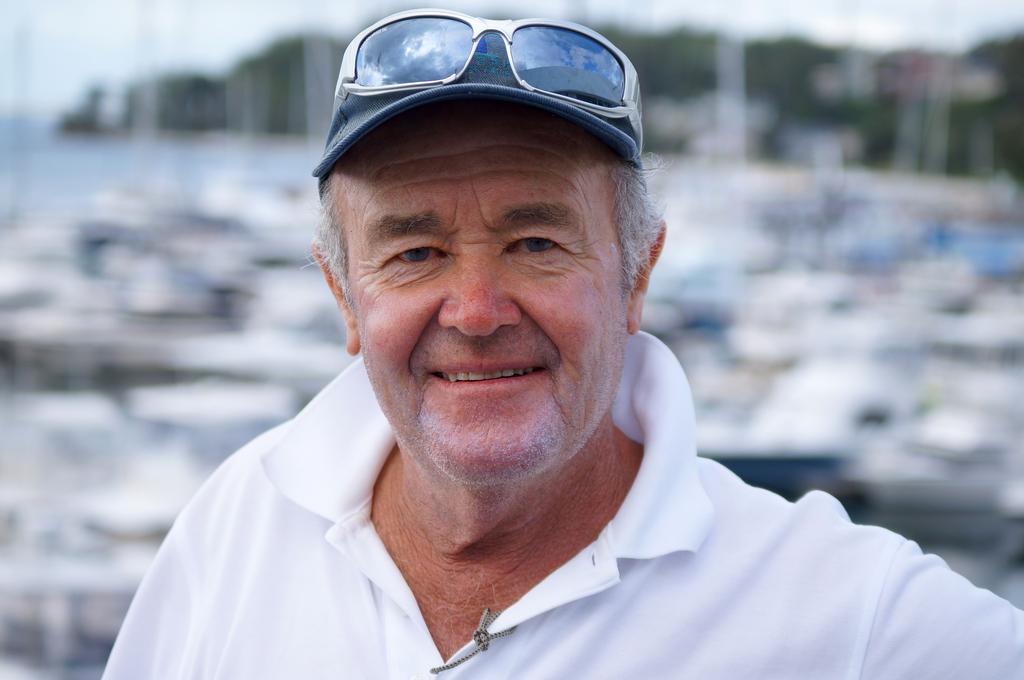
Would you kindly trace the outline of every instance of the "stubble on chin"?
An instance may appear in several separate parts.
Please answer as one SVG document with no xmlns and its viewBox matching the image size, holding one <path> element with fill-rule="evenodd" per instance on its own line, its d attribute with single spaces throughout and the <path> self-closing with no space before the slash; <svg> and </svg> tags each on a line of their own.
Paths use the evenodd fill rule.
<svg viewBox="0 0 1024 680">
<path fill-rule="evenodd" d="M 570 446 L 566 424 L 550 412 L 543 422 L 538 422 L 530 432 L 503 432 L 500 422 L 491 427 L 479 420 L 468 427 L 461 427 L 429 412 L 420 412 L 417 430 L 400 437 L 400 447 L 405 444 L 407 452 L 419 466 L 440 474 L 449 481 L 468 488 L 488 488 L 526 480 L 543 472 L 558 464 Z"/>
</svg>

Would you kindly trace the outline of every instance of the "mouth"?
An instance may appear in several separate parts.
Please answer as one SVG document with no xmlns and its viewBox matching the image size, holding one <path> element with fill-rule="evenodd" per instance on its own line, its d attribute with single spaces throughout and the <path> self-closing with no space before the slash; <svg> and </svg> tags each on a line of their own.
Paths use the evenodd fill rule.
<svg viewBox="0 0 1024 680">
<path fill-rule="evenodd" d="M 503 379 L 518 377 L 526 375 L 543 369 L 531 367 L 527 368 L 503 369 L 490 372 L 444 372 L 440 371 L 432 373 L 432 375 L 450 382 L 472 382 Z"/>
</svg>

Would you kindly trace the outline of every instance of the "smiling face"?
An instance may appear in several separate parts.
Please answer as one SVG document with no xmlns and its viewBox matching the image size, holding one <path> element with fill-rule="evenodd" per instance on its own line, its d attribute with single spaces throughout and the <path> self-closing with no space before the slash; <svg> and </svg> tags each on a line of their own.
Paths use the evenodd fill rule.
<svg viewBox="0 0 1024 680">
<path fill-rule="evenodd" d="M 621 372 L 626 336 L 638 327 L 643 287 L 624 295 L 610 171 L 616 161 L 609 150 L 577 127 L 547 113 L 507 104 L 458 103 L 431 106 L 408 112 L 375 130 L 346 156 L 333 172 L 335 211 L 347 238 L 349 302 L 334 289 L 347 321 L 350 352 L 362 350 L 369 378 L 401 449 L 424 470 L 472 486 L 499 484 L 556 469 L 570 460 L 596 433 L 612 434 L 610 410 Z"/>
</svg>

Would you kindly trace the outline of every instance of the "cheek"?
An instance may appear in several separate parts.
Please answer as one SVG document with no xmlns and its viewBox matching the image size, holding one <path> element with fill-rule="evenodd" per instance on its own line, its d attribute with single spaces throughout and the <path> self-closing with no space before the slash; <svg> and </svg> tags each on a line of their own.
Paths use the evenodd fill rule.
<svg viewBox="0 0 1024 680">
<path fill-rule="evenodd" d="M 403 369 L 409 367 L 409 359 L 422 333 L 436 312 L 436 305 L 421 296 L 408 296 L 386 295 L 376 296 L 364 295 L 358 302 L 360 311 L 358 315 L 364 354 L 374 357 L 377 364 L 386 363 L 391 369 Z"/>
<path fill-rule="evenodd" d="M 566 280 L 560 285 L 541 285 L 530 295 L 523 298 L 533 301 L 525 312 L 531 316 L 555 345 L 567 375 L 574 380 L 594 371 L 605 359 L 605 354 L 611 349 L 610 342 L 613 337 L 624 332 L 626 321 L 625 302 L 617 288 L 606 285 L 605 279 L 599 278 Z"/>
</svg>

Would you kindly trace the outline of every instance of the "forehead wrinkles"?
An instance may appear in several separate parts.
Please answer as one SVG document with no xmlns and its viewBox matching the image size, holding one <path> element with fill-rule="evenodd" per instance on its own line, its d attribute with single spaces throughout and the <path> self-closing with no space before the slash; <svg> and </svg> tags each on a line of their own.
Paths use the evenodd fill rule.
<svg viewBox="0 0 1024 680">
<path fill-rule="evenodd" d="M 378 212 L 427 210 L 434 207 L 439 196 L 455 197 L 444 184 L 456 184 L 460 194 L 469 191 L 478 197 L 514 183 L 519 194 L 500 203 L 535 201 L 567 202 L 583 215 L 588 211 L 585 204 L 602 203 L 611 186 L 610 164 L 600 160 L 596 163 L 570 162 L 559 154 L 544 149 L 545 159 L 558 159 L 560 163 L 542 163 L 534 148 L 514 146 L 496 147 L 502 152 L 498 158 L 484 151 L 467 151 L 454 154 L 414 158 L 389 162 L 369 173 L 348 171 L 339 173 L 350 190 L 340 192 L 350 207 L 365 218 Z"/>
<path fill-rule="evenodd" d="M 581 171 L 584 165 L 579 158 L 560 154 L 547 147 L 515 144 L 500 145 L 494 144 L 482 148 L 465 150 L 460 152 L 421 156 L 384 162 L 363 176 L 372 184 L 415 183 L 426 180 L 460 178 L 470 174 L 479 175 L 487 171 L 493 172 L 522 170 L 534 173 L 554 174 L 568 177 Z"/>
<path fill-rule="evenodd" d="M 449 199 L 462 200 L 467 198 L 490 201 L 493 196 L 498 196 L 490 206 L 494 208 L 501 208 L 508 204 L 539 202 L 576 204 L 586 200 L 593 190 L 587 191 L 588 182 L 585 177 L 575 176 L 566 177 L 562 174 L 537 169 L 509 170 L 483 167 L 473 172 L 452 172 L 430 177 L 417 176 L 409 181 L 375 184 L 366 204 L 368 211 L 395 205 L 413 208 L 446 203 Z M 515 193 L 507 191 L 514 185 Z"/>
</svg>

